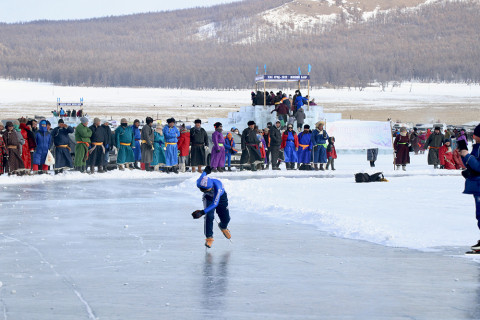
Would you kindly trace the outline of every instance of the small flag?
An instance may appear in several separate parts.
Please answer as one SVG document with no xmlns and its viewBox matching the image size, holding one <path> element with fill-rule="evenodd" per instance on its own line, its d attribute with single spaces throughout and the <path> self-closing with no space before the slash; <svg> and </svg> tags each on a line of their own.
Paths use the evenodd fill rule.
<svg viewBox="0 0 480 320">
<path fill-rule="evenodd" d="M 311 66 L 309 63 L 308 68 L 308 73 L 312 72 L 311 71 Z"/>
</svg>

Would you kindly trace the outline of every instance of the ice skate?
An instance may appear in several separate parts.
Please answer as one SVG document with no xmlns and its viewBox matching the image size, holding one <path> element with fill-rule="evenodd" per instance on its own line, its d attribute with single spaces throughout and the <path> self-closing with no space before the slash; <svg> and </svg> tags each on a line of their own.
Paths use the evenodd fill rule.
<svg viewBox="0 0 480 320">
<path fill-rule="evenodd" d="M 227 239 L 231 239 L 231 234 L 229 230 L 227 229 L 222 229 L 219 223 L 218 225 L 223 234 Z"/>
<path fill-rule="evenodd" d="M 208 237 L 210 238 L 206 238 L 205 245 L 206 247 L 211 248 L 213 244 L 214 239 L 212 238 L 214 237 Z"/>
</svg>

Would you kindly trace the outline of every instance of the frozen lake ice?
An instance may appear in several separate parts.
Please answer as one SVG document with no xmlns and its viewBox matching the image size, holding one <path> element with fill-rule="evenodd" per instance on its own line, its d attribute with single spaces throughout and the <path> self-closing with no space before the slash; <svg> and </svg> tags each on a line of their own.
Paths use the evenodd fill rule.
<svg viewBox="0 0 480 320">
<path fill-rule="evenodd" d="M 269 201 L 270 180 L 277 180 L 277 191 L 284 192 L 281 185 L 298 187 L 296 183 L 321 183 L 328 189 L 352 193 L 350 188 L 361 186 L 346 181 L 353 181 L 350 171 L 355 155 L 345 155 L 344 160 L 349 162 L 335 172 L 337 178 L 309 178 L 303 173 L 283 173 L 283 178 L 267 177 L 271 172 L 260 173 L 256 178 L 250 173 L 234 173 L 223 176 L 230 200 L 232 243 L 224 239 L 216 229 L 213 249 L 204 248 L 203 221 L 192 220 L 190 213 L 201 206 L 201 195 L 192 183 L 195 179 L 189 174 L 144 178 L 146 174 L 135 171 L 131 178 L 119 177 L 113 173 L 83 177 L 78 174 L 51 177 L 39 176 L 22 183 L 2 184 L 0 214 L 0 319 L 73 319 L 480 319 L 480 271 L 477 263 L 463 256 L 467 243 L 460 247 L 451 244 L 449 239 L 429 252 L 372 243 L 376 239 L 366 236 L 365 241 L 345 239 L 349 234 L 334 236 L 328 226 L 325 230 L 313 217 L 285 215 L 289 206 L 275 208 Z M 455 176 L 429 176 L 412 164 L 410 175 L 386 174 L 394 188 L 417 185 L 422 179 L 430 183 Z M 460 195 L 465 203 L 470 224 L 474 225 L 473 199 Z M 256 193 L 264 192 L 265 202 L 263 208 L 254 195 L 249 205 L 246 184 Z M 382 221 L 375 216 L 365 217 L 373 225 Z M 435 201 L 444 196 L 439 190 L 432 196 Z M 360 192 L 354 199 L 361 204 L 364 193 Z M 390 196 L 387 191 L 373 201 Z M 333 208 L 325 204 L 323 210 L 332 212 Z M 354 201 L 349 207 L 360 211 Z M 338 204 L 339 209 L 346 210 L 349 206 Z M 389 164 L 387 158 L 378 167 Z M 449 213 L 440 212 L 440 218 Z M 431 232 L 425 232 L 425 241 Z"/>
</svg>

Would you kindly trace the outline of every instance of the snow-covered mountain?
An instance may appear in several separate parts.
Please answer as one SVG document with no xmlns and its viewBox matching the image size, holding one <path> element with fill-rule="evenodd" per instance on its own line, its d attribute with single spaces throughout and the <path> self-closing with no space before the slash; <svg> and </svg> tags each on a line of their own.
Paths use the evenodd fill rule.
<svg viewBox="0 0 480 320">
<path fill-rule="evenodd" d="M 310 34 L 316 34 L 328 31 L 333 25 L 342 23 L 351 24 L 366 22 L 381 14 L 386 14 L 394 10 L 401 12 L 414 11 L 419 9 L 425 5 L 448 0 L 362 0 L 358 1 L 336 0 L 292 0 L 273 8 L 259 12 L 247 17 L 233 18 L 226 21 L 220 21 L 216 19 L 198 21 L 194 38 L 201 40 L 210 39 L 216 39 L 221 42 L 227 42 L 239 44 L 250 44 L 264 40 L 273 35 Z"/>
</svg>

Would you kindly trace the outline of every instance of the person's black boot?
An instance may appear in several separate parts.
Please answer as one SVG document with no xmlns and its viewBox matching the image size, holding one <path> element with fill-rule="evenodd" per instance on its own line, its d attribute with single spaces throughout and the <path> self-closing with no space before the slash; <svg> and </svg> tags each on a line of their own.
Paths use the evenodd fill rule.
<svg viewBox="0 0 480 320">
<path fill-rule="evenodd" d="M 334 159 L 331 159 L 331 170 L 334 171 L 335 171 L 334 164 Z"/>
<path fill-rule="evenodd" d="M 257 171 L 256 166 L 255 164 L 251 164 L 251 171 Z"/>
<path fill-rule="evenodd" d="M 321 165 L 320 163 L 320 166 L 319 170 L 324 171 L 325 170 L 322 163 Z"/>
</svg>

